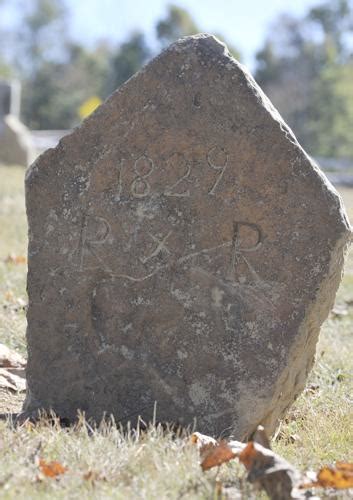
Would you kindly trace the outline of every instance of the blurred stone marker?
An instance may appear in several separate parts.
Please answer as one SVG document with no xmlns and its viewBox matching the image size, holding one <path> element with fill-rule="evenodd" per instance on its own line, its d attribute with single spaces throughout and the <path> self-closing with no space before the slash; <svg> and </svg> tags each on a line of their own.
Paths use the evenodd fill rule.
<svg viewBox="0 0 353 500">
<path fill-rule="evenodd" d="M 0 80 L 0 119 L 1 119 L 8 114 L 11 114 L 19 119 L 20 113 L 21 87 L 20 82 L 16 80 L 6 81 L 8 80 Z"/>
<path fill-rule="evenodd" d="M 2 120 L 5 115 L 9 114 L 10 110 L 10 103 L 11 89 L 10 85 L 6 82 L 2 81 L 0 81 L 0 119 Z"/>
<path fill-rule="evenodd" d="M 337 193 L 297 143 L 295 137 L 246 70 L 231 57 L 222 43 L 207 34 L 182 39 L 168 48 L 117 91 L 73 133 L 63 138 L 57 147 L 44 153 L 29 169 L 26 182 L 29 229 L 28 391 L 24 409 L 52 408 L 62 416 L 73 418 L 79 408 L 98 421 L 106 411 L 122 422 L 151 419 L 157 401 L 157 420 L 192 424 L 195 419 L 198 432 L 246 437 L 261 423 L 272 433 L 277 421 L 303 388 L 313 360 L 319 329 L 332 306 L 341 275 L 344 254 L 352 233 Z"/>
<path fill-rule="evenodd" d="M 9 114 L 5 116 L 0 124 L 0 162 L 10 165 L 19 165 L 27 167 L 31 164 L 35 157 L 35 152 L 30 132 L 24 124 L 14 115 Z"/>
<path fill-rule="evenodd" d="M 13 164 L 27 166 L 33 161 L 35 154 L 31 135 L 28 129 L 19 119 L 20 111 L 20 107 L 21 87 L 19 82 L 15 80 L 11 81 L 6 81 L 0 80 L 0 162 L 7 164 Z"/>
</svg>

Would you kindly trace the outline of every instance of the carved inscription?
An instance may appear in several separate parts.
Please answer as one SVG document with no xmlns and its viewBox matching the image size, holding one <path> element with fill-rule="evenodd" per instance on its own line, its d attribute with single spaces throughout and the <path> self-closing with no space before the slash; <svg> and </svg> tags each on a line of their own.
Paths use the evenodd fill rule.
<svg viewBox="0 0 353 500">
<path fill-rule="evenodd" d="M 220 171 L 212 187 L 207 193 L 214 196 L 216 189 L 224 175 L 228 162 L 228 153 L 224 149 L 219 147 L 220 146 L 215 146 L 208 151 L 207 157 L 207 161 L 209 166 L 215 170 Z"/>
<path fill-rule="evenodd" d="M 143 155 L 135 161 L 134 166 L 134 171 L 136 176 L 132 182 L 131 187 L 131 194 L 136 198 L 143 198 L 150 194 L 151 188 L 148 178 L 152 173 L 154 169 L 154 164 L 152 160 L 145 155 Z"/>
<path fill-rule="evenodd" d="M 98 216 L 86 215 L 83 217 L 82 224 L 81 235 L 79 247 L 80 261 L 80 271 L 84 270 L 86 268 L 86 260 L 88 256 L 94 257 L 96 263 L 95 267 L 103 266 L 105 269 L 105 264 L 100 257 L 97 251 L 100 245 L 104 244 L 111 230 L 109 223 L 105 218 Z"/>
<path fill-rule="evenodd" d="M 262 244 L 262 232 L 259 226 L 253 223 L 243 222 L 238 221 L 233 223 L 233 230 L 232 247 L 230 267 L 229 277 L 234 282 L 236 278 L 236 269 L 241 261 L 245 262 L 248 269 L 251 273 L 255 280 L 259 281 L 259 277 L 244 254 L 257 251 Z M 251 244 L 245 244 L 243 241 L 244 233 L 247 233 L 247 237 L 251 240 Z"/>
<path fill-rule="evenodd" d="M 193 252 L 185 254 L 173 262 L 178 265 L 183 265 L 193 259 L 207 255 L 218 255 L 226 249 L 230 249 L 230 258 L 228 267 L 229 271 L 225 277 L 235 283 L 237 279 L 237 269 L 240 264 L 244 264 L 251 275 L 254 281 L 260 281 L 260 278 L 251 264 L 246 254 L 258 251 L 262 247 L 263 236 L 261 228 L 257 224 L 241 221 L 235 221 L 233 224 L 233 233 L 232 240 L 227 241 L 209 248 L 200 248 Z M 109 223 L 102 217 L 85 216 L 83 225 L 80 252 L 80 271 L 90 268 L 100 267 L 108 271 L 112 277 L 124 279 L 134 282 L 140 282 L 150 278 L 160 271 L 170 266 L 168 262 L 163 264 L 157 263 L 155 269 L 145 274 L 135 276 L 124 273 L 115 273 L 106 267 L 104 260 L 99 256 L 99 248 L 106 240 L 111 231 Z M 172 256 L 172 250 L 168 245 L 168 240 L 172 234 L 171 230 L 164 236 L 156 236 L 150 232 L 146 233 L 155 245 L 149 253 L 137 259 L 144 265 L 148 263 L 161 254 L 168 256 Z M 90 257 L 90 266 L 88 267 L 86 261 Z M 92 265 L 92 256 L 96 265 Z"/>
<path fill-rule="evenodd" d="M 181 183 L 189 177 L 191 170 L 190 164 L 188 165 L 184 155 L 178 153 L 174 153 L 167 161 L 168 170 L 179 170 L 180 165 L 185 173 L 173 184 L 171 186 L 167 187 L 163 194 L 166 196 L 183 197 L 190 197 L 190 193 L 189 189 L 182 192 L 177 192 L 176 189 Z"/>
<path fill-rule="evenodd" d="M 172 231 L 171 231 L 161 240 L 159 239 L 153 235 L 149 233 L 149 235 L 153 240 L 156 244 L 156 246 L 152 253 L 150 254 L 146 257 L 140 258 L 140 261 L 144 264 L 154 257 L 156 256 L 160 253 L 164 251 L 165 253 L 170 254 L 171 253 L 169 249 L 167 248 L 166 243 L 167 240 L 172 233 Z"/>
<path fill-rule="evenodd" d="M 116 201 L 119 201 L 122 193 L 123 185 L 123 174 L 124 164 L 126 163 L 126 159 L 122 158 L 119 163 L 118 170 L 118 184 L 116 194 Z"/>
<path fill-rule="evenodd" d="M 256 224 L 244 221 L 233 221 L 229 240 L 218 242 L 208 248 L 201 247 L 194 239 L 192 234 L 184 254 L 176 255 L 170 240 L 173 231 L 165 229 L 158 234 L 147 227 L 141 226 L 132 238 L 140 237 L 147 246 L 137 258 L 137 263 L 123 267 L 118 270 L 110 269 L 106 263 L 112 260 L 104 257 L 103 246 L 111 232 L 110 224 L 104 217 L 87 214 L 83 217 L 79 250 L 80 270 L 102 268 L 113 277 L 138 282 L 147 280 L 163 269 L 173 266 L 195 265 L 195 259 L 199 259 L 198 265 L 206 267 L 214 261 L 219 273 L 221 268 L 225 279 L 235 283 L 238 275 L 239 280 L 246 279 L 242 274 L 251 275 L 252 279 L 260 280 L 247 255 L 258 250 L 262 243 L 262 231 Z M 146 153 L 131 159 L 122 158 L 117 165 L 117 182 L 114 187 L 116 191 L 115 200 L 120 202 L 124 189 L 130 190 L 130 198 L 143 200 L 150 195 L 181 198 L 191 198 L 191 186 L 201 189 L 202 185 L 191 176 L 193 165 L 200 166 L 199 160 L 193 162 L 181 153 L 173 153 L 165 160 L 167 168 L 161 170 L 161 176 L 152 175 L 158 172 L 158 165 Z M 204 156 L 205 167 L 214 170 L 216 174 L 205 187 L 204 196 L 221 195 L 229 161 L 228 151 L 218 145 L 213 145 Z M 109 241 L 112 245 L 108 251 L 111 256 L 114 251 L 114 238 L 118 237 L 123 248 L 131 248 L 132 242 L 122 240 L 122 235 L 112 235 Z M 173 180 L 161 189 L 160 182 L 165 169 Z M 125 224 L 125 229 L 122 234 L 129 234 L 129 226 Z M 140 209 L 147 210 L 148 204 Z M 125 197 L 123 206 L 127 207 Z M 151 212 L 151 220 L 155 219 Z M 155 184 L 157 178 L 160 184 Z M 129 212 L 125 212 L 129 218 Z"/>
<path fill-rule="evenodd" d="M 165 161 L 167 171 L 173 175 L 175 171 L 177 178 L 172 184 L 165 186 L 162 191 L 156 193 L 156 186 L 153 187 L 152 174 L 159 169 L 154 160 L 146 154 L 141 155 L 135 160 L 123 158 L 118 162 L 117 168 L 118 172 L 117 177 L 116 194 L 115 199 L 119 202 L 124 188 L 124 180 L 126 168 L 126 164 L 132 161 L 131 169 L 134 173 L 134 177 L 130 183 L 130 192 L 134 199 L 142 199 L 153 194 L 157 194 L 169 197 L 190 197 L 192 194 L 188 186 L 191 184 L 192 162 L 185 157 L 183 153 L 173 152 Z M 216 145 L 209 149 L 205 157 L 205 162 L 208 167 L 216 171 L 217 175 L 211 186 L 206 187 L 206 193 L 212 196 L 221 192 L 220 185 L 226 171 L 229 160 L 228 152 L 220 146 Z"/>
</svg>

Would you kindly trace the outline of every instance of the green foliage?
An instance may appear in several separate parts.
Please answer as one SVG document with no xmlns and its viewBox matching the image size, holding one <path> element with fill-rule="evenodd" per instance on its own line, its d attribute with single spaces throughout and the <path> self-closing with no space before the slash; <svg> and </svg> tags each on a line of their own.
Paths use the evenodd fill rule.
<svg viewBox="0 0 353 500">
<path fill-rule="evenodd" d="M 329 0 L 312 8 L 309 12 L 307 18 L 320 27 L 325 37 L 330 43 L 334 45 L 337 50 L 338 54 L 342 53 L 347 54 L 344 42 L 344 38 L 347 33 L 353 29 L 353 11 L 349 0 Z"/>
<path fill-rule="evenodd" d="M 12 75 L 12 70 L 10 66 L 1 58 L 0 59 L 0 78 L 10 78 Z"/>
<path fill-rule="evenodd" d="M 43 62 L 51 60 L 64 51 L 66 39 L 65 32 L 67 17 L 67 12 L 63 0 L 30 0 L 27 4 L 27 10 L 24 11 L 22 22 L 21 40 L 20 45 L 22 45 L 22 69 L 28 74 L 34 74 Z"/>
<path fill-rule="evenodd" d="M 38 33 L 39 30 L 46 28 L 52 23 L 62 18 L 65 14 L 65 9 L 63 5 L 60 0 L 35 0 L 32 5 L 32 8 L 29 14 L 25 16 L 26 24 L 29 30 L 33 33 Z"/>
<path fill-rule="evenodd" d="M 308 137 L 310 145 L 317 155 L 331 157 L 349 157 L 353 158 L 353 145 L 351 137 L 351 132 L 353 128 L 353 62 L 344 65 L 333 62 L 325 65 L 322 69 L 318 77 L 315 81 L 314 90 L 309 107 Z"/>
<path fill-rule="evenodd" d="M 23 114 L 27 124 L 34 129 L 41 129 L 70 128 L 78 123 L 78 108 L 85 100 L 93 95 L 104 97 L 104 88 L 109 68 L 108 64 L 109 54 L 108 48 L 104 46 L 97 47 L 94 51 L 88 51 L 80 46 L 73 44 L 68 47 L 68 62 L 62 63 L 44 62 L 32 78 L 26 84 L 24 90 L 25 98 L 23 105 Z"/>
<path fill-rule="evenodd" d="M 9 78 L 12 74 L 12 69 L 8 63 L 6 62 L 5 58 L 1 53 L 1 47 L 0 49 L 0 78 Z M 1 20 L 2 13 L 4 2 L 5 4 L 4 0 L 0 0 L 0 22 Z M 1 27 L 1 21 L 0 24 L 0 38 L 5 36 Z"/>
<path fill-rule="evenodd" d="M 163 47 L 167 46 L 171 43 L 184 36 L 196 34 L 199 30 L 196 24 L 190 15 L 186 10 L 175 5 L 170 5 L 168 9 L 167 16 L 159 21 L 156 26 L 157 37 Z"/>
<path fill-rule="evenodd" d="M 111 91 L 122 84 L 141 68 L 152 54 L 146 43 L 144 35 L 140 32 L 136 32 L 119 47 L 117 52 L 112 59 L 112 71 L 110 87 Z"/>
<path fill-rule="evenodd" d="M 157 22 L 156 31 L 157 38 L 163 47 L 165 47 L 182 37 L 196 34 L 201 31 L 197 24 L 188 12 L 184 9 L 175 5 L 170 5 L 168 9 L 166 17 Z M 240 60 L 241 58 L 240 52 L 233 46 L 227 42 L 221 34 L 215 33 L 215 36 L 221 41 L 227 45 L 229 51 L 236 59 Z"/>
<path fill-rule="evenodd" d="M 147 43 L 144 34 L 140 32 L 134 32 L 122 43 L 116 47 L 100 43 L 91 50 L 71 41 L 67 31 L 68 12 L 64 0 L 28 0 L 23 5 L 20 37 L 15 38 L 12 68 L 7 65 L 0 45 L 0 76 L 8 77 L 15 71 L 23 81 L 23 92 L 22 113 L 24 122 L 32 129 L 49 129 L 70 128 L 78 123 L 77 110 L 84 101 L 93 96 L 97 96 L 103 99 L 133 75 L 153 56 L 154 52 Z M 168 9 L 166 16 L 156 24 L 156 36 L 161 45 L 165 46 L 183 36 L 197 33 L 199 30 L 189 12 L 172 4 Z M 239 54 L 235 48 L 229 47 L 234 56 L 239 59 Z"/>
<path fill-rule="evenodd" d="M 353 11 L 349 0 L 334 0 L 321 3 L 311 9 L 303 19 L 286 16 L 279 18 L 263 47 L 257 54 L 257 65 L 256 78 L 297 135 L 299 140 L 313 155 L 335 157 L 343 156 L 353 158 L 353 143 L 351 139 L 353 94 L 352 75 L 352 62 L 347 41 L 353 30 Z"/>
</svg>

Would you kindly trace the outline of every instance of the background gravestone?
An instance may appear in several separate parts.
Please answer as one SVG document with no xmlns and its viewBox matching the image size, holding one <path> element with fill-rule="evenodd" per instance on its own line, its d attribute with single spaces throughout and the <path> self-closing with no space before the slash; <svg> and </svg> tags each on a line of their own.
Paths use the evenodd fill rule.
<svg viewBox="0 0 353 500">
<path fill-rule="evenodd" d="M 0 120 L 2 121 L 4 116 L 5 116 L 10 113 L 11 88 L 9 84 L 2 81 L 0 81 Z"/>
<path fill-rule="evenodd" d="M 27 166 L 31 164 L 35 157 L 35 153 L 30 132 L 24 124 L 19 120 L 20 112 L 21 84 L 16 80 L 8 81 L 4 80 L 0 80 L 0 161 L 6 164 Z"/>
<path fill-rule="evenodd" d="M 118 90 L 92 116 L 54 149 L 48 151 L 27 171 L 26 186 L 29 227 L 28 393 L 24 409 L 52 408 L 63 416 L 74 417 L 78 407 L 97 420 L 107 411 L 122 421 L 151 418 L 157 400 L 157 420 L 197 423 L 198 430 L 216 434 L 232 432 L 242 438 L 262 422 L 271 433 L 276 422 L 303 387 L 312 364 L 319 328 L 333 303 L 342 270 L 344 252 L 350 237 L 349 225 L 336 192 L 302 150 L 293 135 L 248 73 L 230 56 L 223 45 L 210 35 L 197 35 L 176 42 Z"/>
<path fill-rule="evenodd" d="M 11 114 L 19 119 L 20 112 L 21 86 L 18 80 L 14 80 L 9 81 L 5 80 L 0 80 L 0 122 L 6 115 Z"/>
</svg>

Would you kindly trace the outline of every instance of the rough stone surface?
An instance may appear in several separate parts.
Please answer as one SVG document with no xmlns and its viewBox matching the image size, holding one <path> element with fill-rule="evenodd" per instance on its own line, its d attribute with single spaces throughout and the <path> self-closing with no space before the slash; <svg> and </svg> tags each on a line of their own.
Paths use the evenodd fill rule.
<svg viewBox="0 0 353 500">
<path fill-rule="evenodd" d="M 297 143 L 295 137 L 245 69 L 232 58 L 222 44 L 209 35 L 197 35 L 176 42 L 118 90 L 87 120 L 55 148 L 44 153 L 28 171 L 26 185 L 29 228 L 28 392 L 24 409 L 52 408 L 63 416 L 73 417 L 78 407 L 97 420 L 107 411 L 123 422 L 152 418 L 155 400 L 157 404 L 157 420 L 191 423 L 196 419 L 199 432 L 231 434 L 241 438 L 253 431 L 260 422 L 272 432 L 277 421 L 303 387 L 312 363 L 320 326 L 330 310 L 340 280 L 345 250 L 352 234 L 337 193 Z"/>
</svg>

